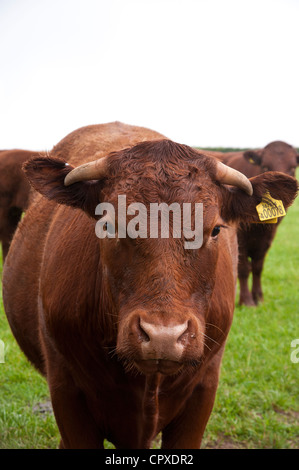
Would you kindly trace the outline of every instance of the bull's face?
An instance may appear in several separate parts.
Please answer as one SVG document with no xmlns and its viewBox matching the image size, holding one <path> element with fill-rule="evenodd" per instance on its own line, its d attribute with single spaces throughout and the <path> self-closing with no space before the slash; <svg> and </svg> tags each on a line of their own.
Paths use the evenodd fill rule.
<svg viewBox="0 0 299 470">
<path fill-rule="evenodd" d="M 131 151 L 126 156 L 118 155 L 111 158 L 106 182 L 102 190 L 102 199 L 113 206 L 111 213 L 104 211 L 99 224 L 107 230 L 106 236 L 99 240 L 106 281 L 118 315 L 117 353 L 129 366 L 133 365 L 145 373 L 160 372 L 166 374 L 176 373 L 185 366 L 198 364 L 206 353 L 219 344 L 219 336 L 225 335 L 230 325 L 234 299 L 233 293 L 229 301 L 232 307 L 222 312 L 222 320 L 209 318 L 209 323 L 220 321 L 220 325 L 207 333 L 206 325 L 216 277 L 219 251 L 227 237 L 228 228 L 220 213 L 220 191 L 208 168 L 195 152 L 181 152 L 179 160 L 176 145 L 163 142 L 159 145 L 143 145 L 135 153 Z M 178 213 L 168 210 L 169 218 L 168 231 L 164 239 L 163 214 L 159 211 L 157 219 L 153 217 L 153 205 L 157 203 L 172 208 L 177 207 Z M 192 224 L 188 227 L 184 226 L 186 203 L 189 203 Z M 130 232 L 135 216 L 138 216 L 138 235 Z M 126 207 L 120 207 L 120 201 L 124 195 Z M 234 292 L 234 281 L 231 275 L 231 291 Z M 191 240 L 190 231 L 197 233 Z M 202 218 L 197 217 L 202 208 Z M 179 222 L 180 227 L 175 227 L 175 222 Z"/>
<path fill-rule="evenodd" d="M 95 219 L 108 233 L 97 240 L 101 256 L 102 283 L 115 313 L 110 320 L 116 327 L 115 345 L 117 354 L 129 367 L 133 366 L 143 373 L 176 374 L 185 367 L 195 366 L 201 362 L 207 354 L 220 348 L 229 330 L 234 304 L 234 292 L 237 258 L 235 227 L 238 220 L 257 221 L 256 207 L 265 191 L 269 190 L 274 198 L 282 199 L 287 208 L 295 196 L 297 185 L 294 179 L 286 176 L 269 174 L 253 178 L 253 187 L 246 177 L 211 158 L 200 154 L 188 147 L 165 140 L 154 142 L 145 142 L 130 149 L 112 154 L 107 158 L 73 169 L 56 159 L 35 159 L 28 163 L 25 169 L 34 187 L 47 197 L 68 205 L 82 209 Z M 169 236 L 163 237 L 160 229 L 157 236 L 151 237 L 151 207 L 153 203 L 165 203 L 168 207 L 176 203 L 180 208 L 181 233 L 173 229 L 174 215 L 170 216 Z M 136 215 L 132 205 L 137 203 L 144 208 L 143 218 L 139 218 L 135 228 L 142 232 L 142 236 L 133 237 L 128 225 Z M 183 203 L 190 203 L 192 225 L 184 227 Z M 108 212 L 97 210 L 99 203 L 109 203 L 114 209 L 115 218 Z M 198 246 L 188 246 L 191 231 L 201 239 Z M 119 198 L 126 196 L 125 216 L 120 217 Z M 197 224 L 196 211 L 202 206 L 202 219 Z M 284 184 L 285 196 L 279 189 Z M 291 189 L 286 191 L 286 181 Z M 225 183 L 237 187 L 228 188 Z"/>
<path fill-rule="evenodd" d="M 260 150 L 255 151 L 251 150 L 244 153 L 244 157 L 253 164 L 260 166 L 263 172 L 270 171 L 279 171 L 294 177 L 295 175 L 296 168 L 299 162 L 299 156 L 296 150 L 290 145 L 284 142 L 278 141 L 270 143 L 264 148 Z"/>
<path fill-rule="evenodd" d="M 218 254 L 226 228 L 220 215 L 216 202 L 210 199 L 204 206 L 203 226 L 198 227 L 203 233 L 202 245 L 198 248 L 186 248 L 184 234 L 179 238 L 173 238 L 173 233 L 167 238 L 150 238 L 150 232 L 146 238 L 119 238 L 118 233 L 119 226 L 116 221 L 115 238 L 105 238 L 99 241 L 106 279 L 118 314 L 118 324 L 117 353 L 130 364 L 134 363 L 141 370 L 145 372 L 159 371 L 165 373 L 175 372 L 185 364 L 196 364 L 203 355 L 205 344 L 207 348 L 211 347 L 205 339 L 206 331 L 205 322 L 215 281 Z M 195 199 L 205 202 L 202 194 Z"/>
</svg>

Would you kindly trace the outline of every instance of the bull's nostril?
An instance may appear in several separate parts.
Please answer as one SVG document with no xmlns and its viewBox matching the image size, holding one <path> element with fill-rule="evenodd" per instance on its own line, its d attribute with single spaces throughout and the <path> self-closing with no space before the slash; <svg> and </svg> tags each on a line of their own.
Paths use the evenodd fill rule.
<svg viewBox="0 0 299 470">
<path fill-rule="evenodd" d="M 189 334 L 187 329 L 182 335 L 181 334 L 177 340 L 177 342 L 183 344 L 184 346 L 188 340 Z"/>
<path fill-rule="evenodd" d="M 178 337 L 177 341 L 182 344 L 184 345 L 191 339 L 195 339 L 196 337 L 196 335 L 192 328 L 191 322 L 189 320 L 186 327 L 186 328 L 180 336 Z"/>
<path fill-rule="evenodd" d="M 138 328 L 138 338 L 140 342 L 148 342 L 150 341 L 150 337 L 149 336 L 146 332 L 142 327 L 139 319 Z"/>
</svg>

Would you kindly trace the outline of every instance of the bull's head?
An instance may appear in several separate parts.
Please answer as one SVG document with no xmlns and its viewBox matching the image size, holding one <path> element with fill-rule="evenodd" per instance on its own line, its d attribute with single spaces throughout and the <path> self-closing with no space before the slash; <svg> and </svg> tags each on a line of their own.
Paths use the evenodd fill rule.
<svg viewBox="0 0 299 470">
<path fill-rule="evenodd" d="M 261 167 L 261 171 L 265 172 L 268 171 L 276 171 L 283 172 L 291 176 L 295 176 L 295 170 L 299 163 L 299 155 L 295 149 L 290 145 L 284 142 L 280 141 L 276 141 L 268 144 L 263 149 L 253 150 L 249 150 L 244 153 L 244 158 L 252 164 L 256 165 Z"/>
<path fill-rule="evenodd" d="M 198 364 L 211 350 L 217 351 L 224 342 L 231 323 L 234 304 L 237 258 L 236 229 L 238 221 L 258 222 L 256 207 L 267 190 L 275 199 L 282 199 L 286 208 L 293 201 L 297 190 L 296 180 L 281 173 L 270 173 L 253 178 L 249 181 L 244 175 L 193 149 L 167 140 L 145 142 L 75 168 L 54 157 L 30 160 L 25 166 L 25 170 L 33 186 L 46 197 L 60 203 L 84 210 L 89 216 L 96 218 L 95 209 L 99 202 L 106 201 L 117 207 L 118 196 L 126 194 L 127 204 L 141 202 L 147 209 L 152 202 L 203 204 L 202 245 L 196 249 L 185 249 L 183 236 L 175 238 L 173 233 L 167 238 L 124 238 L 117 235 L 125 230 L 118 219 L 111 221 L 113 236 L 95 240 L 100 244 L 102 278 L 116 314 L 117 334 L 115 345 L 118 356 L 144 373 L 160 372 L 166 374 L 176 373 L 186 366 Z"/>
</svg>

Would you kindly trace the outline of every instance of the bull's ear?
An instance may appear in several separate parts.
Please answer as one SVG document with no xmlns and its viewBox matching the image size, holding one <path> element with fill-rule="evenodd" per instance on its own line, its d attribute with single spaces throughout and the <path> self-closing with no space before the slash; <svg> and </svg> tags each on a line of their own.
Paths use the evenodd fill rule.
<svg viewBox="0 0 299 470">
<path fill-rule="evenodd" d="M 262 156 L 262 151 L 260 150 L 249 150 L 244 152 L 243 157 L 250 163 L 254 165 L 259 165 L 261 164 Z"/>
<path fill-rule="evenodd" d="M 33 188 L 45 197 L 58 203 L 76 208 L 80 208 L 91 216 L 95 218 L 95 208 L 99 202 L 100 194 L 102 186 L 102 181 L 85 181 L 75 183 L 69 186 L 65 186 L 64 181 L 67 174 L 74 169 L 72 166 L 60 159 L 53 157 L 37 157 L 31 159 L 24 163 L 23 170 Z"/>
<path fill-rule="evenodd" d="M 299 154 L 297 154 L 297 165 L 299 165 Z"/>
<path fill-rule="evenodd" d="M 298 183 L 296 179 L 283 173 L 277 172 L 266 172 L 250 179 L 253 189 L 253 195 L 250 196 L 240 189 L 234 188 L 227 190 L 223 200 L 222 217 L 228 221 L 241 221 L 251 223 L 255 223 L 259 222 L 259 219 L 256 207 L 261 201 L 263 196 L 268 192 L 269 192 L 273 199 L 281 200 L 286 210 L 293 202 L 297 195 L 298 189 Z"/>
</svg>

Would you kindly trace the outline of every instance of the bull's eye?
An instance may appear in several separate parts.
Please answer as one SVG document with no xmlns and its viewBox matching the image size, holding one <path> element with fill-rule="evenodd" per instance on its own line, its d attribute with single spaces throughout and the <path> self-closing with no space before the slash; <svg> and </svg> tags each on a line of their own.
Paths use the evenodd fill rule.
<svg viewBox="0 0 299 470">
<path fill-rule="evenodd" d="M 115 235 L 115 229 L 112 223 L 108 221 L 106 221 L 103 226 L 103 228 L 107 233 L 108 237 L 113 237 L 114 239 Z"/>
<path fill-rule="evenodd" d="M 221 226 L 217 225 L 218 226 L 215 226 L 212 232 L 212 235 L 211 233 L 212 238 L 216 238 L 220 232 Z"/>
</svg>

